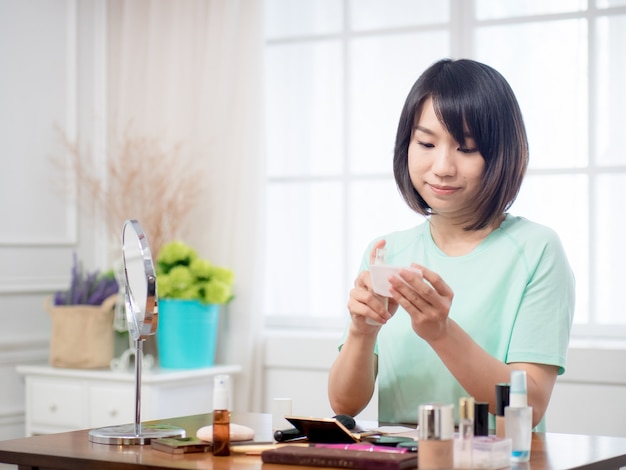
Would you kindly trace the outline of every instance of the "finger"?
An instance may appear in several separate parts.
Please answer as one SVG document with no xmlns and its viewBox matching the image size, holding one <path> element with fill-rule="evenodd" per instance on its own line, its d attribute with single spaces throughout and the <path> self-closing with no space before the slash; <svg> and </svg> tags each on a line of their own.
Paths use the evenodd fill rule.
<svg viewBox="0 0 626 470">
<path fill-rule="evenodd" d="M 419 310 L 424 313 L 430 309 L 440 312 L 449 312 L 452 301 L 454 295 L 453 291 L 438 274 L 422 266 L 416 265 L 411 266 L 417 268 L 422 272 L 422 280 L 412 284 L 414 288 L 414 293 L 404 293 L 409 301 Z M 413 277 L 411 272 L 404 273 L 405 278 Z"/>
<path fill-rule="evenodd" d="M 401 269 L 397 277 L 390 277 L 391 291 L 394 300 L 410 314 L 415 313 L 425 314 L 440 303 L 441 296 L 423 278 L 420 270 L 413 266 L 409 269 Z"/>
<path fill-rule="evenodd" d="M 396 312 L 398 308 L 399 304 L 392 298 L 387 298 L 387 310 L 390 315 L 393 316 Z"/>
<path fill-rule="evenodd" d="M 393 278 L 390 280 L 391 286 L 390 291 L 395 302 L 404 308 L 407 312 L 411 313 L 411 310 L 416 310 L 422 313 L 431 306 L 431 301 L 424 296 L 413 286 L 398 278 Z M 419 280 L 416 281 L 423 284 L 423 281 Z"/>
<path fill-rule="evenodd" d="M 434 272 L 423 266 L 415 265 L 419 269 L 422 271 L 422 276 L 434 289 L 439 295 L 446 297 L 450 297 L 454 294 L 452 290 L 438 274 Z M 425 290 L 424 292 L 425 296 L 427 293 Z"/>
<path fill-rule="evenodd" d="M 426 292 L 426 290 L 432 290 L 424 280 L 420 270 L 412 266 L 410 269 L 401 269 L 398 274 L 389 278 L 389 282 L 394 289 L 410 300 L 415 299 L 418 295 Z"/>
<path fill-rule="evenodd" d="M 373 290 L 371 280 L 371 276 L 369 271 L 362 271 L 355 280 L 354 287 L 372 291 Z"/>
<path fill-rule="evenodd" d="M 385 323 L 391 316 L 387 310 L 385 299 L 378 296 L 367 290 L 360 288 L 355 288 L 351 290 L 348 306 L 351 315 L 356 315 L 366 317 L 371 319 L 378 323 Z"/>
</svg>

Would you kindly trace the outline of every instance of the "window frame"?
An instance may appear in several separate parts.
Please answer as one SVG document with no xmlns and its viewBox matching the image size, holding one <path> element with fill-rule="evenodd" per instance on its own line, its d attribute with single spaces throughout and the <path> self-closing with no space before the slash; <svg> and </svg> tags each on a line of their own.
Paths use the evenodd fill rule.
<svg viewBox="0 0 626 470">
<path fill-rule="evenodd" d="M 614 15 L 626 15 L 626 5 L 602 8 L 595 6 L 601 0 L 589 0 L 587 8 L 576 11 L 501 18 L 477 19 L 474 14 L 477 0 L 450 0 L 450 22 L 443 24 L 434 24 L 400 28 L 389 28 L 373 31 L 350 31 L 348 18 L 352 4 L 351 0 L 341 0 L 344 18 L 342 31 L 335 34 L 317 34 L 267 39 L 266 47 L 289 43 L 298 43 L 333 39 L 342 41 L 343 55 L 344 119 L 344 134 L 347 135 L 352 112 L 348 98 L 350 82 L 349 72 L 350 56 L 349 42 L 357 38 L 387 34 L 397 31 L 430 31 L 441 28 L 448 32 L 450 40 L 450 57 L 476 57 L 474 46 L 474 32 L 480 28 L 499 25 L 510 25 L 533 22 L 553 21 L 563 19 L 584 19 L 587 23 L 587 55 L 588 70 L 587 83 L 589 118 L 587 126 L 588 138 L 588 160 L 586 166 L 578 168 L 544 169 L 530 168 L 527 175 L 552 175 L 556 174 L 585 175 L 588 182 L 588 208 L 589 232 L 588 236 L 590 279 L 592 281 L 595 267 L 592 261 L 597 240 L 594 218 L 594 197 L 598 175 L 609 173 L 626 173 L 626 162 L 610 166 L 598 164 L 595 152 L 596 131 L 593 124 L 598 111 L 595 96 L 598 80 L 595 70 L 598 47 L 595 31 L 597 21 L 601 18 Z M 330 180 L 337 181 L 344 186 L 344 198 L 341 202 L 345 212 L 349 212 L 349 185 L 356 181 L 375 180 L 393 178 L 390 167 L 388 172 L 364 175 L 350 173 L 349 156 L 349 138 L 345 137 L 343 144 L 344 169 L 342 175 L 323 177 L 318 176 L 266 177 L 266 185 L 280 184 L 289 181 L 308 182 L 318 180 Z M 273 328 L 343 329 L 349 320 L 349 315 L 346 307 L 344 315 L 338 318 L 332 317 L 289 316 L 265 314 L 266 327 Z M 597 290 L 594 283 L 587 284 L 589 321 L 573 325 L 572 336 L 602 338 L 626 338 L 626 324 L 606 325 L 595 323 L 593 300 Z M 346 255 L 340 267 L 345 273 L 355 273 L 357 267 L 350 262 L 350 257 Z M 348 217 L 344 217 L 344 248 L 347 252 L 350 243 L 350 231 Z M 346 304 L 349 296 L 348 285 L 345 294 Z"/>
</svg>

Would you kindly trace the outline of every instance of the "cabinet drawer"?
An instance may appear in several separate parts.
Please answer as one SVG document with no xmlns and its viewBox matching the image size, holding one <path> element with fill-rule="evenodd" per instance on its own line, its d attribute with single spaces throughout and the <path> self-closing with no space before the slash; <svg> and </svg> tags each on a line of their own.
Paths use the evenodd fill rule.
<svg viewBox="0 0 626 470">
<path fill-rule="evenodd" d="M 31 384 L 32 415 L 34 424 L 61 426 L 67 426 L 76 429 L 85 427 L 82 419 L 83 413 L 83 388 L 81 383 L 68 383 L 60 384 L 55 381 L 45 381 L 33 380 Z"/>
<path fill-rule="evenodd" d="M 98 385 L 90 387 L 89 396 L 89 408 L 88 412 L 89 420 L 89 427 L 98 427 L 124 424 L 134 422 L 135 404 L 135 397 L 134 386 L 114 386 Z"/>
</svg>

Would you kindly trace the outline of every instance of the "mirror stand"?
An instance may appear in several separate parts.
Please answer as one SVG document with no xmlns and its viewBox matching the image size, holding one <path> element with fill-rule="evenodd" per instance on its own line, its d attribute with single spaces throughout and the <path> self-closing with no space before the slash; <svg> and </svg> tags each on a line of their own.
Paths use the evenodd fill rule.
<svg viewBox="0 0 626 470">
<path fill-rule="evenodd" d="M 124 259 L 125 285 L 126 289 L 125 298 L 125 305 L 129 334 L 135 343 L 135 412 L 134 423 L 117 426 L 111 426 L 94 429 L 90 431 L 88 437 L 91 442 L 102 444 L 121 445 L 142 445 L 149 444 L 152 439 L 171 437 L 185 437 L 185 430 L 176 426 L 141 424 L 141 383 L 143 356 L 143 346 L 146 338 L 155 334 L 157 325 L 158 313 L 156 289 L 156 278 L 152 258 L 145 234 L 139 223 L 135 220 L 127 220 L 124 224 L 122 240 Z M 129 348 L 127 356 L 133 353 Z"/>
<path fill-rule="evenodd" d="M 141 387 L 143 347 L 143 340 L 136 341 L 135 366 L 135 418 L 134 427 L 135 435 L 140 436 L 142 435 L 141 417 Z"/>
<path fill-rule="evenodd" d="M 141 382 L 142 368 L 143 346 L 144 340 L 136 340 L 135 363 L 135 423 L 116 426 L 105 427 L 94 429 L 89 432 L 89 440 L 95 443 L 115 445 L 144 445 L 149 444 L 152 439 L 171 437 L 185 437 L 185 430 L 178 427 L 167 425 L 142 425 L 141 420 Z"/>
</svg>

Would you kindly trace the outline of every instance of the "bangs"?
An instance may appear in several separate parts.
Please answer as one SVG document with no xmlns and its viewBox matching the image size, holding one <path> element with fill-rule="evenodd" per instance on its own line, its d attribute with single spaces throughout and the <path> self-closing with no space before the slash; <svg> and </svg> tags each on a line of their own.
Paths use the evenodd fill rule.
<svg viewBox="0 0 626 470">
<path fill-rule="evenodd" d="M 491 87 L 487 84 L 476 79 L 473 74 L 466 68 L 469 64 L 456 64 L 457 66 L 443 67 L 438 71 L 431 84 L 431 95 L 435 112 L 441 123 L 459 144 L 465 145 L 468 137 L 472 138 L 485 159 L 490 159 L 482 151 L 491 148 L 490 136 L 498 126 L 494 120 L 498 112 L 498 104 L 495 100 L 494 93 L 496 86 Z"/>
<path fill-rule="evenodd" d="M 462 95 L 457 97 L 451 96 L 433 94 L 432 98 L 434 110 L 439 120 L 445 128 L 459 144 L 465 145 L 467 137 L 470 136 L 475 139 L 474 133 L 468 126 L 468 121 L 467 116 L 469 103 L 464 102 Z"/>
</svg>

